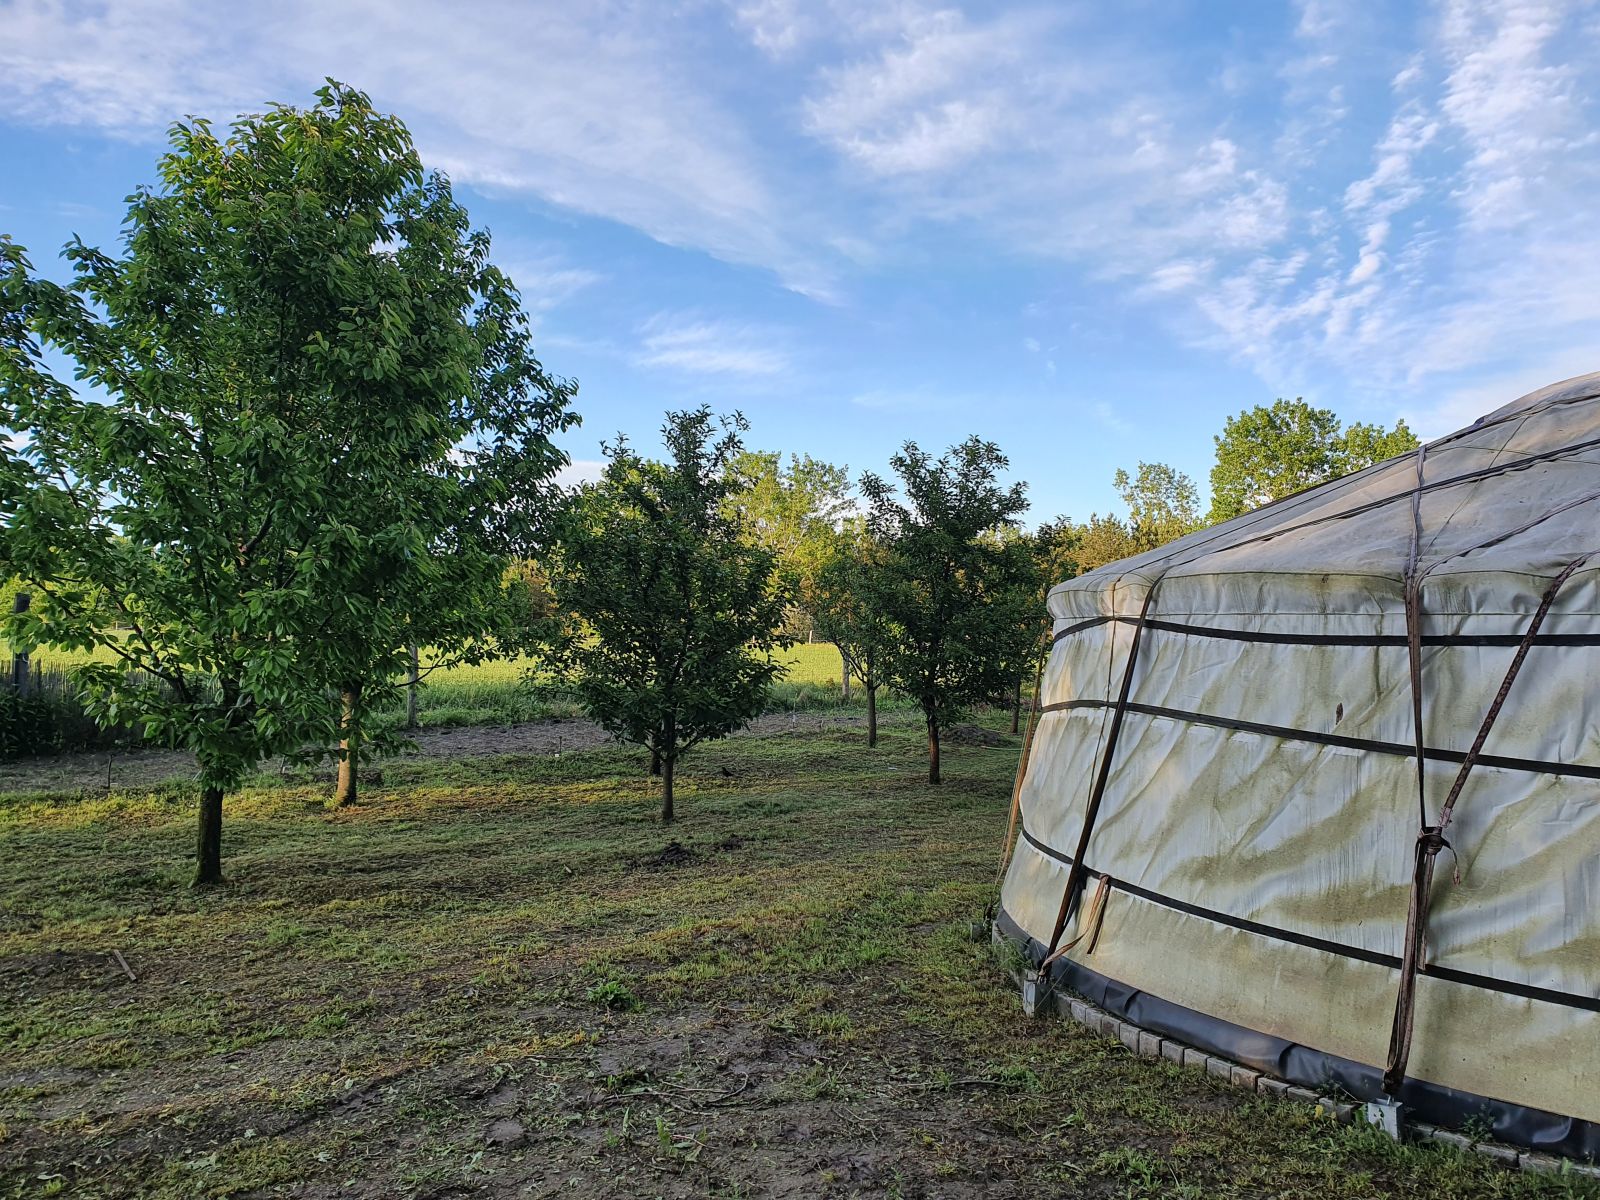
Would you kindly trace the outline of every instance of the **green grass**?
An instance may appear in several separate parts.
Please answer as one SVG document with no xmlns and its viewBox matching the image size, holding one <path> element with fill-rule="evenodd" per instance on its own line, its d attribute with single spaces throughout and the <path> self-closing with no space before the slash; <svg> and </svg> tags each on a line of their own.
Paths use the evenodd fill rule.
<svg viewBox="0 0 1600 1200">
<path fill-rule="evenodd" d="M 84 800 L 44 795 L 0 797 L 0 1195 L 115 1197 L 520 1195 L 653 1196 L 1531 1197 L 1585 1195 L 1575 1180 L 1526 1176 L 1441 1149 L 1401 1145 L 1128 1052 L 1067 1022 L 1026 1022 L 1002 965 L 966 931 L 990 900 L 1016 749 L 950 748 L 942 787 L 926 786 L 916 723 L 901 719 L 872 752 L 854 729 L 733 739 L 696 750 L 680 775 L 680 822 L 663 830 L 641 754 L 619 749 L 485 760 L 409 759 L 391 765 L 357 810 L 328 812 L 320 787 L 263 784 L 230 799 L 225 841 L 228 887 L 205 895 L 186 890 L 193 799 L 182 787 Z M 123 952 L 138 981 L 124 976 L 111 951 Z"/>
<path fill-rule="evenodd" d="M 430 675 L 419 695 L 419 722 L 425 726 L 503 723 L 577 714 L 579 709 L 569 701 L 531 694 L 521 685 L 524 676 L 533 663 L 531 659 L 451 668 Z M 840 691 L 841 662 L 837 650 L 829 644 L 800 644 L 778 654 L 787 671 L 773 690 L 770 708 L 775 711 L 806 711 L 843 707 Z M 862 705 L 858 688 L 854 687 L 850 706 Z M 398 705 L 388 713 L 389 720 L 397 720 L 402 710 Z"/>
</svg>

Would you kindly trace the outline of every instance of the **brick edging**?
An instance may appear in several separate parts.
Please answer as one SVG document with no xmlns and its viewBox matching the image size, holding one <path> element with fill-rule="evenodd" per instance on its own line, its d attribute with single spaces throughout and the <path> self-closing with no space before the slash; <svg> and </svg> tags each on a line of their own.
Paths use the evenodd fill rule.
<svg viewBox="0 0 1600 1200">
<path fill-rule="evenodd" d="M 1045 990 L 1040 998 L 1042 1007 L 1033 1015 L 1042 1015 L 1043 1005 L 1087 1028 L 1118 1041 L 1140 1057 L 1166 1060 L 1182 1067 L 1199 1070 L 1239 1088 L 1315 1106 L 1341 1124 L 1352 1124 L 1364 1118 L 1360 1104 L 1343 1101 L 1275 1078 L 1263 1072 L 1154 1033 L 1110 1013 L 1062 987 L 1039 980 Z M 1421 1122 L 1406 1120 L 1402 1129 L 1411 1140 L 1431 1142 L 1474 1153 L 1525 1171 L 1567 1173 L 1600 1180 L 1600 1167 L 1509 1145 L 1475 1140 L 1464 1134 Z M 1021 988 L 1025 971 L 1009 970 L 1011 977 Z M 996 944 L 1002 939 L 996 930 Z"/>
</svg>

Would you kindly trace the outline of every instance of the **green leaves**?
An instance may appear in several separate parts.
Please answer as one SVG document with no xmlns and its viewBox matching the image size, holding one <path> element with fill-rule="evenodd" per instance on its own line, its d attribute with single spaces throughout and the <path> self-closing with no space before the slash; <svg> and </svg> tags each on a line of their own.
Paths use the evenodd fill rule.
<svg viewBox="0 0 1600 1200">
<path fill-rule="evenodd" d="M 606 447 L 608 464 L 602 480 L 579 491 L 564 516 L 550 576 L 558 604 L 572 618 L 560 647 L 559 663 L 592 718 L 619 738 L 657 750 L 669 763 L 698 742 L 727 734 L 760 713 L 768 686 L 781 669 L 771 656 L 787 596 L 775 581 L 776 555 L 753 542 L 737 507 L 726 502 L 736 486 L 727 469 L 739 453 L 746 424 L 738 414 L 716 423 L 707 408 L 669 414 L 662 433 L 670 455 L 667 463 L 643 459 L 621 437 Z"/>
<path fill-rule="evenodd" d="M 22 249 L 0 238 L 0 420 L 25 446 L 0 453 L 0 560 L 35 593 L 35 612 L 6 636 L 109 652 L 116 661 L 83 666 L 78 679 L 98 713 L 140 720 L 159 737 L 197 752 L 205 788 L 228 789 L 265 756 L 337 739 L 332 689 L 370 679 L 369 699 L 400 671 L 406 643 L 419 640 L 450 656 L 491 635 L 508 549 L 537 522 L 537 485 L 564 461 L 549 435 L 571 423 L 572 385 L 547 375 L 532 352 L 526 315 L 442 176 L 426 176 L 403 123 L 375 112 L 365 95 L 330 81 L 309 110 L 279 104 L 218 134 L 203 120 L 173 125 L 157 188 L 134 190 L 118 254 L 69 244 L 70 287 L 35 278 Z M 46 346 L 72 360 L 81 392 L 52 377 L 43 365 Z M 513 487 L 534 494 L 520 505 L 505 504 Z"/>
<path fill-rule="evenodd" d="M 1216 438 L 1216 463 L 1210 475 L 1213 495 L 1210 520 L 1214 524 L 1304 489 L 1417 448 L 1417 440 L 1402 420 L 1393 430 L 1357 423 L 1342 431 L 1340 419 L 1331 410 L 1314 408 L 1300 398 L 1290 401 L 1279 398 L 1269 407 L 1259 405 L 1228 419 L 1223 433 Z"/>
<path fill-rule="evenodd" d="M 881 548 L 881 557 L 863 579 L 866 601 L 890 626 L 880 666 L 885 683 L 918 700 L 933 738 L 964 706 L 1005 692 L 1013 679 L 1002 648 L 1018 617 L 1011 600 L 1035 576 L 1029 551 L 1020 539 L 997 536 L 1014 525 L 1027 506 L 1023 484 L 1002 487 L 996 476 L 1009 464 L 996 445 L 973 436 L 936 459 L 909 441 L 891 461 L 899 480 L 899 490 L 870 472 L 862 477 L 862 490 L 868 503 L 867 530 Z"/>
</svg>

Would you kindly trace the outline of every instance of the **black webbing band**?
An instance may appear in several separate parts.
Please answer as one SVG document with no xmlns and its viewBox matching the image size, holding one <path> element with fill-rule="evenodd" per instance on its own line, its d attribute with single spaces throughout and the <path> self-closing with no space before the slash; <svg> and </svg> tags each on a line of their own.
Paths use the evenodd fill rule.
<svg viewBox="0 0 1600 1200">
<path fill-rule="evenodd" d="M 1414 747 L 1404 743 L 1375 740 L 1281 726 L 1153 705 L 1129 702 L 1125 707 L 1127 712 L 1199 725 L 1262 735 L 1283 740 L 1341 747 L 1409 758 L 1415 755 Z M 1565 763 L 1506 756 L 1481 755 L 1475 760 L 1481 766 L 1557 776 L 1600 780 L 1600 765 Z M 1041 713 L 1112 707 L 1109 701 L 1084 699 L 1044 705 Z M 1459 763 L 1466 761 L 1466 752 L 1427 747 L 1425 753 L 1426 760 Z"/>
<path fill-rule="evenodd" d="M 1316 647 L 1406 647 L 1408 638 L 1402 634 L 1302 634 L 1244 630 L 1152 619 L 1145 622 L 1145 629 L 1200 638 L 1264 644 Z M 1519 647 L 1525 639 L 1520 633 L 1500 634 L 1422 634 L 1422 646 L 1465 647 Z M 1600 647 L 1600 633 L 1569 634 L 1539 633 L 1531 642 L 1532 646 Z M 1118 615 L 1098 617 L 1071 625 L 1053 634 L 1053 640 L 1058 642 L 1072 635 L 1113 622 L 1129 624 L 1136 622 L 1136 617 Z"/>
<path fill-rule="evenodd" d="M 1115 877 L 1110 877 L 1110 888 L 1169 909 L 1263 937 L 1397 970 L 1402 966 L 1400 957 L 1238 917 L 1162 894 Z M 1419 973 L 1447 981 L 1529 999 L 1600 1013 L 1600 998 L 1501 979 L 1473 972 L 1426 963 L 1419 968 Z M 1044 843 L 1024 827 L 1021 838 L 1042 854 L 1070 867 L 1073 862 L 1071 856 Z M 1087 873 L 1102 874 L 1090 867 Z"/>
</svg>

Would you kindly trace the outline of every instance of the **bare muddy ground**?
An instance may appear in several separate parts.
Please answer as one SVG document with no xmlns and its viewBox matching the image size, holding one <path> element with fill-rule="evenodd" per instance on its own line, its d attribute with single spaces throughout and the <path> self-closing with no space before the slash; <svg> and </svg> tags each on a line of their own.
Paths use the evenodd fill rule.
<svg viewBox="0 0 1600 1200">
<path fill-rule="evenodd" d="M 0 764 L 0 792 L 92 792 L 147 788 L 174 780 L 196 778 L 194 755 L 184 751 L 141 750 L 124 752 L 97 752 L 35 758 Z M 418 749 L 396 759 L 434 758 L 450 759 L 513 754 L 546 755 L 610 744 L 611 738 L 597 724 L 581 718 L 557 718 L 504 725 L 448 727 L 421 730 L 410 737 Z M 802 713 L 767 713 L 735 736 L 759 736 L 865 725 L 864 715 Z M 277 772 L 283 764 L 276 760 L 264 769 Z M 904 716 L 880 716 L 880 725 Z M 381 770 L 385 760 L 380 758 L 368 765 Z"/>
</svg>

